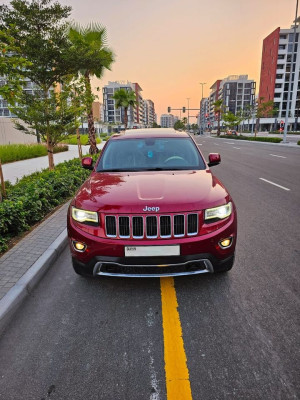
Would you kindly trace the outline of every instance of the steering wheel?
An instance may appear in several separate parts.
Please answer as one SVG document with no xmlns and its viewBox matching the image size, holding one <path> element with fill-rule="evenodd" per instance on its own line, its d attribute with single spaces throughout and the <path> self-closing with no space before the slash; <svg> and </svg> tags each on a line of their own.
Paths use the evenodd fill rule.
<svg viewBox="0 0 300 400">
<path fill-rule="evenodd" d="M 171 161 L 175 161 L 175 165 L 176 163 L 176 161 L 180 163 L 178 164 L 185 164 L 185 165 L 187 164 L 186 160 L 182 157 L 178 156 L 172 156 L 170 157 L 165 160 L 164 159 L 164 163 L 167 163 Z"/>
</svg>

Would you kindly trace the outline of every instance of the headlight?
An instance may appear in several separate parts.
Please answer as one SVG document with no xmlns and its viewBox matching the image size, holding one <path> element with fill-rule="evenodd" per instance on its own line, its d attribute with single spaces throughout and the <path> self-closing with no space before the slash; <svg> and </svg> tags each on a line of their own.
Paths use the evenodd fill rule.
<svg viewBox="0 0 300 400">
<path fill-rule="evenodd" d="M 89 222 L 98 223 L 98 216 L 97 212 L 83 210 L 72 207 L 72 218 L 77 221 L 80 222 Z"/>
<path fill-rule="evenodd" d="M 218 219 L 223 219 L 231 215 L 232 211 L 232 204 L 230 201 L 228 204 L 221 206 L 205 210 L 204 218 L 205 220 Z"/>
</svg>

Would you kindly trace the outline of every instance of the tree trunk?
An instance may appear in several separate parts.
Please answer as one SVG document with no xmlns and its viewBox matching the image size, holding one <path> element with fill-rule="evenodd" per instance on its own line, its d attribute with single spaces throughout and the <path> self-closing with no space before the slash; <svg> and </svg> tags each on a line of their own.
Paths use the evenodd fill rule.
<svg viewBox="0 0 300 400">
<path fill-rule="evenodd" d="M 1 183 L 0 198 L 0 202 L 2 201 L 2 197 L 6 197 L 6 191 L 4 179 L 3 175 L 1 159 L 0 160 L 0 179 Z"/>
<path fill-rule="evenodd" d="M 218 113 L 218 119 L 217 123 L 218 121 L 217 130 L 217 136 L 220 136 L 220 113 Z"/>
<path fill-rule="evenodd" d="M 99 152 L 99 149 L 97 148 L 96 141 L 95 131 L 93 113 L 92 109 L 91 109 L 88 115 L 88 131 L 89 143 L 90 147 L 89 152 L 91 155 L 96 154 Z"/>
<path fill-rule="evenodd" d="M 126 106 L 124 109 L 124 120 L 125 130 L 127 129 L 128 121 L 128 109 Z"/>
<path fill-rule="evenodd" d="M 90 147 L 89 152 L 92 156 L 92 154 L 97 154 L 99 151 L 96 144 L 96 139 L 94 121 L 93 114 L 92 101 L 88 100 L 87 105 L 88 130 L 89 143 Z M 85 83 L 86 93 L 87 97 L 92 97 L 92 93 L 90 79 L 90 72 L 87 70 L 85 73 Z"/>
<path fill-rule="evenodd" d="M 80 162 L 82 159 L 82 148 L 81 144 L 80 135 L 79 129 L 78 127 L 76 132 L 77 134 L 77 140 L 78 150 Z"/>
<path fill-rule="evenodd" d="M 47 148 L 48 156 L 49 170 L 54 170 L 54 161 L 53 150 L 53 146 L 50 138 L 48 132 L 47 134 Z"/>
<path fill-rule="evenodd" d="M 260 119 L 261 118 L 257 118 L 256 120 L 255 131 L 255 136 L 256 138 L 259 129 Z"/>
</svg>

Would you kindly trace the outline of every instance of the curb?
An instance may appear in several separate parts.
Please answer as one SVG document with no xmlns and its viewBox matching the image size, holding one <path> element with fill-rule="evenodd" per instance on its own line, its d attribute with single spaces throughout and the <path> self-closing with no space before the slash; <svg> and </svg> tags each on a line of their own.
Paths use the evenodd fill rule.
<svg viewBox="0 0 300 400">
<path fill-rule="evenodd" d="M 6 294 L 0 301 L 0 334 L 2 332 L 11 320 L 13 316 L 20 306 L 25 298 L 29 295 L 45 274 L 67 245 L 67 229 L 66 228 L 39 258 L 16 283 Z"/>
</svg>

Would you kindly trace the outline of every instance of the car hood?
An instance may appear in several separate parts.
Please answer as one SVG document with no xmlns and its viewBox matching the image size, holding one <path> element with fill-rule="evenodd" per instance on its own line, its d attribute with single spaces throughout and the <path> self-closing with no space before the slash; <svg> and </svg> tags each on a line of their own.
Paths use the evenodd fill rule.
<svg viewBox="0 0 300 400">
<path fill-rule="evenodd" d="M 90 177 L 82 186 L 76 196 L 75 201 L 75 206 L 82 209 L 110 213 L 146 213 L 156 212 L 163 213 L 193 211 L 200 210 L 213 207 L 227 203 L 230 198 L 228 192 L 220 181 L 208 170 L 182 171 L 137 172 L 117 173 L 107 173 L 93 172 Z M 155 210 L 151 210 L 154 206 Z"/>
</svg>

